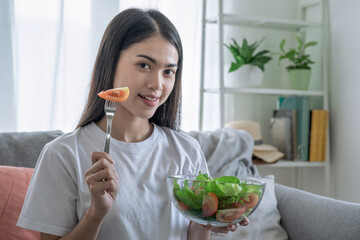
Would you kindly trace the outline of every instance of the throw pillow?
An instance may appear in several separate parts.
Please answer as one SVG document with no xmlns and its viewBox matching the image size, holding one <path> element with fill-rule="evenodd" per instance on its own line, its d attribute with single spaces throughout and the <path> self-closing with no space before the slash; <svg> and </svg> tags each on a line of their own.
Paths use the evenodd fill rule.
<svg viewBox="0 0 360 240">
<path fill-rule="evenodd" d="M 21 239 L 34 240 L 40 240 L 40 233 L 33 231 L 21 228 L 16 226 L 23 204 L 30 180 L 33 173 L 33 169 L 31 168 L 16 167 L 6 166 L 0 166 L 0 235 L 0 239 L 15 240 Z"/>
<path fill-rule="evenodd" d="M 257 209 L 248 217 L 250 222 L 248 226 L 238 226 L 238 230 L 234 232 L 230 232 L 226 234 L 212 233 L 211 238 L 213 240 L 236 240 L 240 239 L 263 240 L 263 239 L 270 240 L 277 240 L 288 239 L 287 233 L 285 231 L 281 226 L 280 223 L 281 216 L 277 207 L 277 202 L 275 194 L 274 183 L 274 175 L 269 175 L 259 179 L 266 182 L 265 191 L 261 202 Z"/>
</svg>

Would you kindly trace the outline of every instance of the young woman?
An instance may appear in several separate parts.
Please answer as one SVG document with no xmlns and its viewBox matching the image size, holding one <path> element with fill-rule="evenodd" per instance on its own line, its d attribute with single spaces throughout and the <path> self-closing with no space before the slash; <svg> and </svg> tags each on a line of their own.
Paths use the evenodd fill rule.
<svg viewBox="0 0 360 240">
<path fill-rule="evenodd" d="M 208 171 L 205 159 L 196 140 L 178 131 L 180 122 L 181 88 L 181 78 L 183 55 L 180 38 L 173 24 L 162 14 L 155 10 L 128 9 L 116 16 L 110 23 L 105 32 L 101 42 L 93 71 L 88 101 L 77 129 L 73 132 L 64 135 L 45 146 L 39 158 L 19 219 L 18 226 L 42 232 L 42 239 L 198 239 L 208 239 L 211 235 L 209 229 L 194 223 L 190 224 L 173 206 L 168 196 L 165 177 L 170 174 L 195 174 Z M 130 88 L 130 96 L 125 102 L 117 103 L 117 110 L 112 123 L 112 137 L 109 154 L 103 153 L 105 139 L 106 121 L 104 113 L 104 100 L 96 96 L 99 91 L 126 86 Z M 212 228 L 213 231 L 227 232 L 227 228 Z M 233 231 L 236 225 L 231 225 Z"/>
</svg>

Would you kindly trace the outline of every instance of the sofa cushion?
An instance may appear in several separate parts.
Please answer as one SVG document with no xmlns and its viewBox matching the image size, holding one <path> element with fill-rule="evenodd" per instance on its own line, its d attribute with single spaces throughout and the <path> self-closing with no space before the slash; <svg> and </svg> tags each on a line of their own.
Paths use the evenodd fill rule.
<svg viewBox="0 0 360 240">
<path fill-rule="evenodd" d="M 248 217 L 250 222 L 249 226 L 238 226 L 238 230 L 234 232 L 230 232 L 227 234 L 212 234 L 211 240 L 235 240 L 242 239 L 251 240 L 255 239 L 278 240 L 283 240 L 288 239 L 287 234 L 280 224 L 280 220 L 281 218 L 280 213 L 277 207 L 277 202 L 275 194 L 274 185 L 274 175 L 270 175 L 259 179 L 266 182 L 265 192 L 264 193 L 263 198 L 258 207 L 253 214 Z"/>
<path fill-rule="evenodd" d="M 38 157 L 42 149 L 45 144 L 51 141 L 55 138 L 63 134 L 63 132 L 59 130 L 52 131 L 47 131 L 25 132 L 10 132 L 0 133 L 0 165 L 24 167 L 34 168 Z"/>
<path fill-rule="evenodd" d="M 15 167 L 7 166 L 0 166 L 0 239 L 14 240 L 23 239 L 32 240 L 36 240 L 40 239 L 40 233 L 38 232 L 20 228 L 16 226 L 17 221 L 21 211 L 28 186 L 33 172 L 32 168 Z"/>
</svg>

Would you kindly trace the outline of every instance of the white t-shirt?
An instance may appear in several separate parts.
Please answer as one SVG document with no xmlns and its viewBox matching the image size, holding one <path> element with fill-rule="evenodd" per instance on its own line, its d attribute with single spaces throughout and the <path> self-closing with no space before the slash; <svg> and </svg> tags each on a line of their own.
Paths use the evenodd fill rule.
<svg viewBox="0 0 360 240">
<path fill-rule="evenodd" d="M 188 135 L 155 125 L 151 136 L 143 142 L 135 143 L 124 143 L 111 138 L 110 153 L 115 162 L 115 166 L 119 176 L 119 188 L 118 195 L 112 208 L 104 220 L 97 238 L 102 240 L 125 239 L 186 239 L 188 224 L 188 220 L 180 214 L 171 202 L 168 196 L 166 180 L 168 174 L 188 174 L 209 173 L 205 158 L 197 141 Z M 65 134 L 45 146 L 41 153 L 31 180 L 21 213 L 18 222 L 18 226 L 25 228 L 56 235 L 62 236 L 72 231 L 87 210 L 91 203 L 90 193 L 84 176 L 86 171 L 91 167 L 91 152 L 96 151 L 103 151 L 106 134 L 94 123 L 90 124 L 71 133 Z"/>
</svg>

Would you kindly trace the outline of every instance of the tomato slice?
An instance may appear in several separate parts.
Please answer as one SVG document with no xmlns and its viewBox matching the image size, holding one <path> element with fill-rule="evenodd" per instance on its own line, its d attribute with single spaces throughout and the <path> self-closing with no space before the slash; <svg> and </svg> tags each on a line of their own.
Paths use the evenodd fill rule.
<svg viewBox="0 0 360 240">
<path fill-rule="evenodd" d="M 231 209 L 226 209 L 218 210 L 216 214 L 216 219 L 220 222 L 226 223 L 230 223 L 239 218 L 244 214 L 245 210 L 245 208 L 229 208 Z"/>
<path fill-rule="evenodd" d="M 120 87 L 122 88 L 117 88 L 111 89 L 104 91 L 100 91 L 102 92 L 98 93 L 98 96 L 104 99 L 116 102 L 122 102 L 126 100 L 128 98 L 129 94 L 129 88 L 127 87 Z"/>
<path fill-rule="evenodd" d="M 177 201 L 178 205 L 179 205 L 180 209 L 184 210 L 188 210 L 191 208 L 184 203 L 180 201 Z"/>
<path fill-rule="evenodd" d="M 248 193 L 245 199 L 241 199 L 243 200 L 243 204 L 238 202 L 236 202 L 232 204 L 234 208 L 244 207 L 245 209 L 246 210 L 252 208 L 256 206 L 259 200 L 259 196 L 255 193 Z"/>
<path fill-rule="evenodd" d="M 218 208 L 218 198 L 216 194 L 212 192 L 210 192 L 208 193 L 203 195 L 202 204 L 202 217 L 207 217 L 211 216 L 216 213 L 216 212 Z"/>
</svg>

